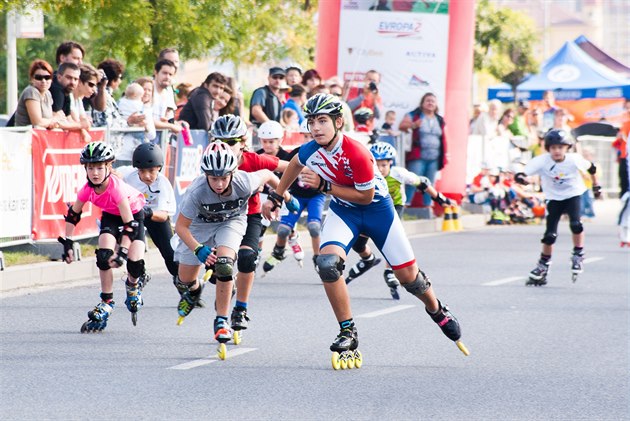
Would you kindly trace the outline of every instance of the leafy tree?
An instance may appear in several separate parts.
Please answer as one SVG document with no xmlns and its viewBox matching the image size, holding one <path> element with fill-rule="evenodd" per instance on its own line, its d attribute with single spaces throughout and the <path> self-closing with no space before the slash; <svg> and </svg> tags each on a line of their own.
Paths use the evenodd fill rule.
<svg viewBox="0 0 630 421">
<path fill-rule="evenodd" d="M 317 9 L 317 1 L 311 0 L 296 1 L 290 0 L 98 0 L 4 0 L 0 7 L 0 42 L 5 41 L 6 12 L 11 8 L 39 7 L 44 11 L 46 39 L 40 40 L 18 40 L 18 60 L 21 89 L 27 84 L 26 70 L 33 58 L 45 58 L 54 65 L 54 53 L 58 44 L 69 39 L 80 42 L 87 48 L 86 61 L 95 64 L 108 57 L 113 57 L 126 64 L 129 73 L 134 75 L 151 74 L 159 50 L 168 47 L 176 47 L 184 59 L 202 59 L 210 57 L 221 62 L 233 62 L 237 68 L 241 65 L 290 58 L 306 66 L 313 63 L 316 34 L 314 15 Z M 0 91 L 4 91 L 6 51 L 0 50 Z M 0 98 L 0 109 L 4 109 L 5 98 Z"/>
<path fill-rule="evenodd" d="M 525 15 L 508 8 L 496 8 L 486 0 L 482 0 L 477 5 L 475 31 L 474 69 L 478 71 L 484 70 L 500 80 L 511 85 L 516 99 L 516 86 L 522 82 L 526 75 L 537 72 L 539 64 L 534 56 L 533 46 L 539 39 L 533 20 Z"/>
</svg>

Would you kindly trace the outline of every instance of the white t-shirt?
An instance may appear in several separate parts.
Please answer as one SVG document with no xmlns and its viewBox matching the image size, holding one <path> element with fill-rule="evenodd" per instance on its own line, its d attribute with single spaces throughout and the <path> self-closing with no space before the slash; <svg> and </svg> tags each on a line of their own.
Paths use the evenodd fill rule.
<svg viewBox="0 0 630 421">
<path fill-rule="evenodd" d="M 170 86 L 162 90 L 159 94 L 154 80 L 153 100 L 152 103 L 154 120 L 159 122 L 162 117 L 169 119 L 174 117 L 174 111 L 177 108 L 175 103 L 174 94 L 172 87 Z"/>
<path fill-rule="evenodd" d="M 124 176 L 124 181 L 139 191 L 144 195 L 147 206 L 154 210 L 165 211 L 172 217 L 176 211 L 176 201 L 173 189 L 170 182 L 163 174 L 159 173 L 155 182 L 148 186 L 140 180 L 137 169 L 132 169 L 134 170 Z"/>
<path fill-rule="evenodd" d="M 557 162 L 552 159 L 549 153 L 545 153 L 534 158 L 525 166 L 524 173 L 529 176 L 532 175 L 540 175 L 542 190 L 547 200 L 564 200 L 581 195 L 587 190 L 579 170 L 586 171 L 591 167 L 592 163 L 579 154 L 575 153 L 569 153 L 565 155 L 565 159 L 561 162 Z"/>
</svg>

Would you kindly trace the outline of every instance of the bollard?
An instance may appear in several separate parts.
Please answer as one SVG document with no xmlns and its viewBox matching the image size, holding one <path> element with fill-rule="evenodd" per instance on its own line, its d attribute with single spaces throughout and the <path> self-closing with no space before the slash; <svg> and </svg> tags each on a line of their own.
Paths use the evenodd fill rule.
<svg viewBox="0 0 630 421">
<path fill-rule="evenodd" d="M 446 206 L 444 209 L 443 222 L 442 227 L 442 231 L 454 231 L 454 227 L 452 217 L 452 211 L 450 206 Z"/>
<path fill-rule="evenodd" d="M 462 226 L 461 221 L 459 218 L 459 207 L 453 204 L 452 209 L 452 217 L 453 227 L 454 231 L 462 231 Z"/>
</svg>

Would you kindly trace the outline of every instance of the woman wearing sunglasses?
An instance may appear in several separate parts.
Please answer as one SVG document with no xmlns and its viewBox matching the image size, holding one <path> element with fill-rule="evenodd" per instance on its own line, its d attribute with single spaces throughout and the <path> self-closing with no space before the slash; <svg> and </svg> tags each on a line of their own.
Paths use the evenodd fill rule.
<svg viewBox="0 0 630 421">
<path fill-rule="evenodd" d="M 51 129 L 58 126 L 58 120 L 53 117 L 52 105 L 53 101 L 49 89 L 51 85 L 53 71 L 51 65 L 45 61 L 39 59 L 32 62 L 29 69 L 30 85 L 25 88 L 20 97 L 15 116 L 15 126 L 29 126 L 29 125 Z"/>
<path fill-rule="evenodd" d="M 85 110 L 83 98 L 89 99 L 98 92 L 97 84 L 100 82 L 100 75 L 94 67 L 88 64 L 82 64 L 80 67 L 80 76 L 78 85 L 71 95 L 71 119 L 80 124 L 82 136 L 85 142 L 89 142 L 91 138 L 88 132 L 92 125 L 92 120 L 90 116 Z"/>
</svg>

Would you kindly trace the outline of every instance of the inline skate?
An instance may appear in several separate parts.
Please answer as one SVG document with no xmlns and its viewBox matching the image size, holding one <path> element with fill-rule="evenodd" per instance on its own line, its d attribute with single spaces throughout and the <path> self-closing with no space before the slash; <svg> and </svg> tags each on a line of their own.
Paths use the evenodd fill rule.
<svg viewBox="0 0 630 421">
<path fill-rule="evenodd" d="M 105 329 L 109 317 L 113 311 L 115 306 L 115 302 L 113 300 L 108 302 L 101 301 L 100 303 L 96 305 L 94 309 L 88 312 L 88 321 L 84 323 L 81 327 L 80 332 L 82 333 L 99 332 Z"/>
<path fill-rule="evenodd" d="M 425 310 L 431 318 L 440 328 L 444 334 L 446 336 L 450 339 L 455 342 L 457 346 L 464 355 L 469 356 L 469 351 L 460 339 L 461 337 L 461 329 L 458 321 L 450 311 L 447 305 L 444 305 L 437 299 L 439 308 L 436 314 L 430 313 L 425 307 Z"/>
<path fill-rule="evenodd" d="M 537 286 L 542 286 L 547 284 L 547 278 L 549 271 L 549 266 L 551 265 L 551 261 L 544 262 L 539 260 L 536 267 L 529 273 L 529 278 L 526 282 L 526 286 L 532 285 Z"/>
<path fill-rule="evenodd" d="M 181 294 L 181 298 L 178 304 L 178 312 L 179 316 L 177 321 L 177 325 L 181 325 L 186 317 L 188 316 L 197 305 L 203 289 L 203 284 L 199 284 L 198 288 L 195 290 L 191 290 L 189 286 L 182 283 L 179 280 L 177 287 Z"/>
<path fill-rule="evenodd" d="M 142 306 L 143 302 L 141 291 L 141 286 L 140 282 L 133 284 L 129 282 L 128 278 L 125 283 L 127 296 L 125 302 L 127 308 L 130 312 L 133 325 L 136 326 L 137 320 L 137 313 Z"/>
<path fill-rule="evenodd" d="M 373 267 L 381 262 L 381 258 L 376 258 L 373 253 L 367 258 L 361 258 L 350 270 L 348 275 L 345 280 L 346 284 L 350 283 L 350 282 L 363 274 Z"/>
<path fill-rule="evenodd" d="M 578 278 L 578 275 L 582 273 L 583 271 L 583 267 L 584 255 L 580 253 L 573 253 L 571 257 L 571 261 L 572 265 L 571 264 L 572 280 L 574 282 L 576 282 Z"/>
<path fill-rule="evenodd" d="M 295 258 L 298 264 L 302 268 L 303 266 L 304 252 L 301 246 L 298 241 L 299 237 L 297 230 L 293 235 L 289 237 L 288 242 L 292 250 L 294 258 Z"/>
<path fill-rule="evenodd" d="M 393 271 L 391 268 L 386 268 L 383 275 L 386 283 L 390 290 L 391 297 L 395 300 L 399 300 L 400 296 L 397 289 L 400 284 Z"/>
<path fill-rule="evenodd" d="M 233 339 L 233 331 L 231 327 L 230 327 L 226 318 L 217 316 L 214 322 L 214 338 L 218 343 L 217 351 L 217 355 L 219 359 L 224 360 L 227 358 L 227 348 L 226 343 Z"/>
<path fill-rule="evenodd" d="M 339 333 L 329 348 L 333 352 L 331 361 L 333 370 L 359 368 L 362 366 L 362 355 L 358 348 L 358 334 L 355 325 L 344 327 L 342 327 Z"/>
<path fill-rule="evenodd" d="M 281 247 L 277 245 L 275 245 L 272 252 L 270 256 L 263 264 L 263 277 L 270 271 L 278 264 L 286 258 L 285 247 Z"/>
<path fill-rule="evenodd" d="M 249 319 L 246 308 L 238 306 L 235 306 L 232 311 L 230 324 L 233 331 L 234 331 L 233 335 L 234 343 L 235 345 L 239 345 L 242 340 L 243 333 L 242 331 L 248 328 L 248 323 Z"/>
</svg>

